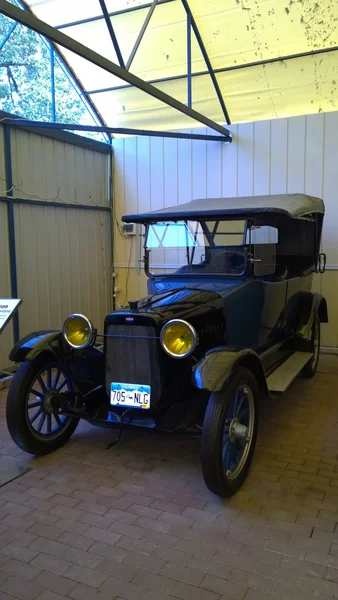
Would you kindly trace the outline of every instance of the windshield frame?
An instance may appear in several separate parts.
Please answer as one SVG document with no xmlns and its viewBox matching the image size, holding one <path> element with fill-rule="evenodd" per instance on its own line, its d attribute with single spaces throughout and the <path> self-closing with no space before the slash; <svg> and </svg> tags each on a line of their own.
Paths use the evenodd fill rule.
<svg viewBox="0 0 338 600">
<path fill-rule="evenodd" d="M 145 225 L 144 244 L 144 269 L 148 278 L 153 279 L 168 277 L 181 278 L 201 278 L 242 279 L 247 275 L 251 267 L 251 264 L 249 259 L 251 251 L 251 237 L 249 233 L 249 242 L 237 247 L 243 251 L 244 270 L 240 273 L 208 273 L 196 272 L 196 274 L 192 272 L 154 273 L 150 269 L 150 252 L 152 248 L 147 248 L 147 241 L 150 227 L 155 224 L 164 222 L 173 223 L 178 223 L 191 221 L 192 219 L 181 217 L 180 218 L 171 220 L 167 219 L 159 219 L 143 224 Z M 215 219 L 193 219 L 194 222 L 199 222 L 210 247 L 218 247 L 215 243 L 215 238 L 217 234 L 219 223 L 242 220 L 244 221 L 243 242 L 246 240 L 249 227 L 248 219 L 239 219 L 237 214 L 235 218 Z M 189 249 L 191 248 L 193 258 L 195 246 L 187 246 L 187 258 L 189 255 Z M 237 235 L 242 232 L 229 232 L 229 235 Z M 213 223 L 214 227 L 211 229 L 208 228 L 208 223 Z"/>
</svg>

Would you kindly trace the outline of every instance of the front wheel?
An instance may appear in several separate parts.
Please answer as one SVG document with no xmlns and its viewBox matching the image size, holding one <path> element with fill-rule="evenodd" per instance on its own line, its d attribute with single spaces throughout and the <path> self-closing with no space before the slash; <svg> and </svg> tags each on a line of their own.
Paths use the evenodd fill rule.
<svg viewBox="0 0 338 600">
<path fill-rule="evenodd" d="M 205 482 L 210 491 L 220 496 L 225 497 L 233 495 L 242 485 L 247 475 L 251 462 L 256 442 L 258 427 L 258 419 L 259 391 L 256 379 L 250 370 L 240 367 L 236 371 L 223 391 L 211 393 L 206 410 L 203 425 L 201 441 L 201 457 L 202 469 Z"/>
<path fill-rule="evenodd" d="M 6 410 L 6 415 L 8 430 L 14 442 L 23 450 L 34 455 L 43 455 L 51 452 L 59 448 L 67 442 L 77 427 L 78 420 L 58 413 L 56 403 L 57 395 L 66 392 L 70 393 L 75 392 L 71 379 L 60 363 L 49 353 L 42 353 L 31 361 L 23 363 L 16 373 L 12 381 L 8 392 Z"/>
</svg>

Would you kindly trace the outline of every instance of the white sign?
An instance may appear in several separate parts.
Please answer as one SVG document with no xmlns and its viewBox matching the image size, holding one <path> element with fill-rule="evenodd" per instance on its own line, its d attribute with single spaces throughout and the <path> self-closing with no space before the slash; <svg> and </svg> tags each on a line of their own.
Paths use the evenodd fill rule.
<svg viewBox="0 0 338 600">
<path fill-rule="evenodd" d="M 9 321 L 11 317 L 21 303 L 22 301 L 19 299 L 0 299 L 0 333 L 5 326 Z"/>
</svg>

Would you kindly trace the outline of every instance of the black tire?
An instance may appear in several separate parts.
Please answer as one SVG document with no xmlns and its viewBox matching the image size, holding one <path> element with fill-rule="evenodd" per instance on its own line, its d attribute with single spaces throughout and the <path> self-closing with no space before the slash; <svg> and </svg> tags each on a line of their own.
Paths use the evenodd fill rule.
<svg viewBox="0 0 338 600">
<path fill-rule="evenodd" d="M 222 497 L 232 496 L 242 485 L 249 470 L 257 438 L 258 428 L 259 388 L 256 379 L 250 370 L 240 367 L 235 372 L 222 392 L 214 392 L 210 395 L 204 419 L 201 440 L 201 461 L 203 474 L 205 482 L 210 491 Z M 243 463 L 237 475 L 235 468 L 230 476 L 230 471 L 225 469 L 223 453 L 226 419 L 233 403 L 236 392 L 242 388 L 249 404 L 252 409 L 250 442 L 244 442 L 245 450 L 242 455 Z"/>
<path fill-rule="evenodd" d="M 66 372 L 49 352 L 43 352 L 31 361 L 22 363 L 12 381 L 8 392 L 6 408 L 7 427 L 12 438 L 18 447 L 27 452 L 36 455 L 45 455 L 61 447 L 68 441 L 78 425 L 79 420 L 70 417 L 54 416 L 49 417 L 43 407 L 43 400 L 44 394 L 42 390 L 40 396 L 35 399 L 41 401 L 37 412 L 42 408 L 38 416 L 41 421 L 43 414 L 52 424 L 52 418 L 56 424 L 55 430 L 45 434 L 37 432 L 30 421 L 29 399 L 33 393 L 31 391 L 40 374 L 45 370 L 59 370 L 67 376 Z M 69 379 L 66 385 L 73 390 L 73 385 Z M 61 423 L 59 428 L 56 418 Z"/>
<path fill-rule="evenodd" d="M 302 373 L 305 378 L 313 378 L 317 371 L 320 351 L 320 341 L 321 337 L 320 326 L 320 319 L 317 313 L 313 324 L 312 333 L 312 338 L 311 342 L 313 353 L 313 358 L 307 363 L 303 369 Z"/>
</svg>

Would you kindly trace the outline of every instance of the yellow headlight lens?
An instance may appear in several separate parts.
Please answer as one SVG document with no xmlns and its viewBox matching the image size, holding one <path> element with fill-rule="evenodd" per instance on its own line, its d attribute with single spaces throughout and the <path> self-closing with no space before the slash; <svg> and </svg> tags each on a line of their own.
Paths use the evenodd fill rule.
<svg viewBox="0 0 338 600">
<path fill-rule="evenodd" d="M 178 358 L 183 358 L 189 355 L 195 349 L 197 341 L 196 333 L 193 327 L 185 321 L 181 320 L 171 320 L 163 328 L 161 334 L 161 342 L 164 349 L 171 356 Z"/>
<path fill-rule="evenodd" d="M 69 345 L 73 347 L 78 349 L 82 349 L 88 346 L 92 343 L 93 339 L 93 327 L 90 321 L 85 317 L 81 315 L 71 315 L 65 322 L 63 329 L 63 334 L 65 338 Z"/>
</svg>

